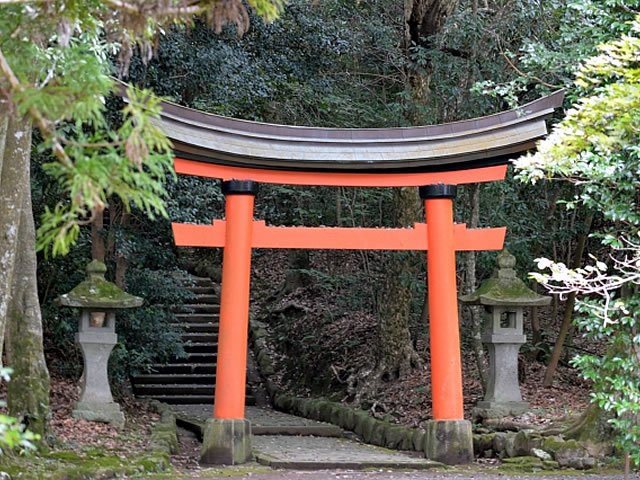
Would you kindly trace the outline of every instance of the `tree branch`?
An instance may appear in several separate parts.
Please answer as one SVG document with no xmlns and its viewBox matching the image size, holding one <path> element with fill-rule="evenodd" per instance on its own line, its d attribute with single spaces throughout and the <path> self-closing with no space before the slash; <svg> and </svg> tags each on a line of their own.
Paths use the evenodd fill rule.
<svg viewBox="0 0 640 480">
<path fill-rule="evenodd" d="M 502 49 L 501 43 L 498 37 L 498 47 L 502 56 L 503 56 L 511 68 L 517 73 L 521 76 L 526 78 L 530 78 L 538 82 L 547 87 L 557 89 L 562 87 L 558 85 L 551 84 L 547 82 L 536 76 L 528 74 L 518 69 L 515 65 Z"/>
<path fill-rule="evenodd" d="M 155 10 L 156 16 L 165 16 L 188 15 L 190 16 L 197 15 L 204 12 L 207 9 L 197 3 L 190 4 L 187 6 L 167 7 Z M 147 13 L 148 9 L 143 8 L 145 3 L 137 4 L 119 0 L 103 0 L 103 2 L 123 12 L 133 14 L 140 14 Z M 146 5 L 150 5 L 147 2 Z"/>
<path fill-rule="evenodd" d="M 54 130 L 50 129 L 50 122 L 44 118 L 40 111 L 34 107 L 29 107 L 28 112 L 40 130 L 43 136 L 51 140 L 53 145 L 52 148 L 54 155 L 66 166 L 70 168 L 73 167 L 73 163 L 64 150 L 57 137 Z M 25 90 L 12 70 L 0 48 L 0 69 L 9 83 L 11 88 L 23 94 Z"/>
</svg>

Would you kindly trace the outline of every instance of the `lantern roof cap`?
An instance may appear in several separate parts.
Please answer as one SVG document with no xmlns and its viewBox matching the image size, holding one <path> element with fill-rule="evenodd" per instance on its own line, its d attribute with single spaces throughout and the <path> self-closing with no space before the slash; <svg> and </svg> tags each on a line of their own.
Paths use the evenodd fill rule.
<svg viewBox="0 0 640 480">
<path fill-rule="evenodd" d="M 125 292 L 112 282 L 105 280 L 104 275 L 106 272 L 106 268 L 105 264 L 96 260 L 92 260 L 87 266 L 87 279 L 83 281 L 67 293 L 57 297 L 56 302 L 62 306 L 90 309 L 111 310 L 133 308 L 141 306 L 144 301 L 142 298 L 129 294 Z"/>
<path fill-rule="evenodd" d="M 542 306 L 547 305 L 551 302 L 551 297 L 540 295 L 527 287 L 527 285 L 519 278 L 518 278 L 514 269 L 516 262 L 515 258 L 508 250 L 504 249 L 497 257 L 498 270 L 496 275 L 484 281 L 476 291 L 470 294 L 460 297 L 461 302 L 473 305 L 502 306 L 517 306 L 521 307 L 532 306 Z"/>
</svg>

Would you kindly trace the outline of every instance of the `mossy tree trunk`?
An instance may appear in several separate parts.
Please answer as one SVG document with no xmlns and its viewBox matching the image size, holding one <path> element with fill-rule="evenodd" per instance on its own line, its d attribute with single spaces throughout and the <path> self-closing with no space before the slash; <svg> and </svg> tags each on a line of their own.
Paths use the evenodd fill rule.
<svg viewBox="0 0 640 480">
<path fill-rule="evenodd" d="M 574 424 L 570 425 L 563 433 L 566 438 L 578 441 L 590 454 L 598 457 L 612 454 L 615 432 L 608 420 L 612 418 L 612 413 L 606 411 L 602 409 L 596 404 L 592 403 L 577 420 Z"/>
<path fill-rule="evenodd" d="M 33 432 L 43 434 L 48 414 L 49 376 L 43 352 L 41 311 L 37 291 L 35 233 L 30 191 L 31 123 L 22 119 L 17 120 L 3 103 L 0 108 L 4 121 L 0 121 L 0 145 L 0 173 L 0 260 L 2 264 L 0 268 L 0 347 L 5 344 L 7 364 L 15 371 L 8 386 L 8 401 L 9 413 L 22 419 Z"/>
<path fill-rule="evenodd" d="M 26 135 L 24 131 L 30 131 L 24 121 L 17 120 L 11 115 L 9 104 L 0 100 L 0 360 L 4 343 L 4 337 L 11 296 L 11 288 L 16 260 L 20 219 L 20 215 L 24 197 L 29 191 L 28 172 L 30 156 L 30 135 Z"/>
<path fill-rule="evenodd" d="M 399 378 L 421 363 L 419 357 L 414 350 L 409 333 L 409 318 L 411 299 L 411 285 L 415 279 L 418 262 L 424 260 L 423 256 L 411 252 L 392 255 L 388 262 L 382 292 L 377 303 L 378 325 L 378 344 L 376 366 L 372 373 L 374 382 Z M 404 7 L 405 38 L 404 39 L 406 56 L 410 58 L 410 49 L 414 46 L 428 47 L 432 35 L 440 32 L 447 17 L 456 7 L 458 0 L 405 0 Z M 410 227 L 416 222 L 425 220 L 417 188 L 395 188 L 393 194 L 392 205 L 397 227 Z M 409 86 L 412 102 L 417 105 L 425 105 L 428 101 L 432 65 L 428 62 L 421 70 L 408 70 Z M 421 122 L 423 118 L 408 118 L 412 122 Z M 370 378 L 366 384 L 373 385 Z"/>
<path fill-rule="evenodd" d="M 393 380 L 405 376 L 414 367 L 421 365 L 420 358 L 414 350 L 409 329 L 410 306 L 412 295 L 411 288 L 417 273 L 418 262 L 424 261 L 423 256 L 412 252 L 399 252 L 393 254 L 387 262 L 386 275 L 381 294 L 378 301 L 378 323 L 377 376 L 382 380 Z M 409 227 L 422 218 L 417 188 L 395 188 L 393 194 L 393 208 L 396 226 Z"/>
<path fill-rule="evenodd" d="M 29 123 L 20 122 L 23 151 L 14 158 L 5 157 L 5 162 L 18 161 L 23 171 L 21 176 L 23 183 L 14 186 L 24 192 L 19 210 L 20 217 L 15 255 L 15 264 L 12 281 L 5 340 L 7 363 L 15 371 L 8 386 L 8 403 L 9 413 L 21 419 L 33 433 L 44 434 L 49 410 L 49 375 L 44 356 L 42 322 L 41 313 L 37 290 L 35 239 L 35 230 L 30 191 L 29 156 L 31 140 L 31 127 Z"/>
</svg>

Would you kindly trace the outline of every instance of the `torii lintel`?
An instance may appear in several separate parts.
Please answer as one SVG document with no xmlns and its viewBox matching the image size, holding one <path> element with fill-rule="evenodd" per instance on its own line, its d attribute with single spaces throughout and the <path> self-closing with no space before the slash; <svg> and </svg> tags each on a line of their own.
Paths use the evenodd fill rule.
<svg viewBox="0 0 640 480">
<path fill-rule="evenodd" d="M 330 227 L 289 227 L 267 226 L 265 221 L 253 221 L 251 239 L 251 248 L 288 249 L 335 249 L 358 250 L 407 250 L 424 251 L 428 250 L 428 227 L 426 223 L 415 223 L 413 228 L 352 228 Z M 226 235 L 226 220 L 214 220 L 212 225 L 203 225 L 172 223 L 175 245 L 189 247 L 224 247 Z M 480 229 L 467 229 L 466 224 L 454 224 L 454 250 L 459 251 L 502 250 L 507 227 Z"/>
</svg>

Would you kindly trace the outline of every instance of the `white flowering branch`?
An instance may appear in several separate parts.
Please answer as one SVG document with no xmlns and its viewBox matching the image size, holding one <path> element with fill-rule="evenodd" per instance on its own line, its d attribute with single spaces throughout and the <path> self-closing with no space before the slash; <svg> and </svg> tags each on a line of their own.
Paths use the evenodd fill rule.
<svg viewBox="0 0 640 480">
<path fill-rule="evenodd" d="M 540 270 L 550 269 L 550 273 L 531 273 L 530 276 L 542 284 L 552 293 L 558 294 L 563 297 L 572 292 L 584 295 L 594 294 L 603 298 L 604 302 L 601 308 L 595 308 L 598 317 L 602 319 L 605 325 L 618 323 L 611 319 L 609 314 L 610 310 L 618 310 L 627 315 L 623 301 L 612 301 L 614 292 L 626 285 L 640 285 L 640 244 L 625 238 L 620 238 L 625 246 L 615 248 L 613 253 L 609 257 L 611 261 L 611 268 L 605 263 L 592 256 L 595 264 L 576 269 L 570 269 L 562 262 L 557 263 L 545 258 L 536 259 L 537 265 Z"/>
</svg>

